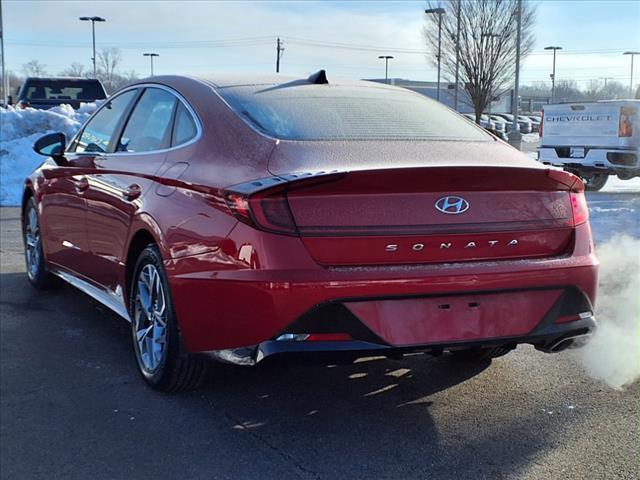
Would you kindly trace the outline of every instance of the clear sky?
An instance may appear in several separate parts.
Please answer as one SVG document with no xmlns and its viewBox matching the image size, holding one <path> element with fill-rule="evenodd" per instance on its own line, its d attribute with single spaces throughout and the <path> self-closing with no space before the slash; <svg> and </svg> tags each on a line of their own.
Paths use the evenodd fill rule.
<svg viewBox="0 0 640 480">
<path fill-rule="evenodd" d="M 396 58 L 390 62 L 390 76 L 421 80 L 435 80 L 435 69 L 428 63 L 422 33 L 425 3 L 421 1 L 258 1 L 55 1 L 1 0 L 3 8 L 6 63 L 9 69 L 19 72 L 23 63 L 35 59 L 46 65 L 49 73 L 56 74 L 75 61 L 90 67 L 91 47 L 90 23 L 77 20 L 79 16 L 96 15 L 106 17 L 107 23 L 97 24 L 97 47 L 119 47 L 123 54 L 122 70 L 135 70 L 142 76 L 149 74 L 148 59 L 142 57 L 142 52 L 151 51 L 161 54 L 155 63 L 155 73 L 204 74 L 222 72 L 270 73 L 274 69 L 276 36 L 282 36 L 285 48 L 281 72 L 300 76 L 324 67 L 330 74 L 360 78 L 384 77 L 384 63 L 376 58 L 380 54 L 390 54 Z M 557 60 L 557 79 L 570 78 L 584 83 L 591 79 L 609 77 L 628 85 L 630 58 L 621 54 L 626 50 L 640 50 L 640 0 L 620 1 L 538 0 L 535 51 L 524 62 L 521 82 L 548 81 L 551 68 L 551 55 L 542 49 L 549 44 L 564 47 Z M 636 57 L 636 79 L 640 82 L 640 57 Z"/>
</svg>

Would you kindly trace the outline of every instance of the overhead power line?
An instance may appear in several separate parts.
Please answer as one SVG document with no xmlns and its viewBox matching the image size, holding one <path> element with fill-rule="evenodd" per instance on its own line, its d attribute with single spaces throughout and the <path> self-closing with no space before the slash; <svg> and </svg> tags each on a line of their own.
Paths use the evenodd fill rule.
<svg viewBox="0 0 640 480">
<path fill-rule="evenodd" d="M 157 42 L 108 42 L 110 46 L 126 49 L 136 49 L 149 47 L 160 48 L 218 48 L 233 47 L 252 46 L 272 43 L 276 36 L 264 36 L 262 37 L 251 37 L 235 39 L 219 40 L 177 41 L 165 42 L 161 41 Z M 18 46 L 61 47 L 73 48 L 86 46 L 82 43 L 78 42 L 70 42 L 31 40 L 12 40 L 5 43 Z"/>
<path fill-rule="evenodd" d="M 109 42 L 110 46 L 118 47 L 123 49 L 152 47 L 157 48 L 217 48 L 265 45 L 272 45 L 277 37 L 273 36 L 262 36 L 212 40 L 125 42 Z M 285 40 L 289 43 L 313 47 L 339 49 L 359 51 L 384 51 L 396 53 L 426 55 L 434 53 L 426 49 L 401 47 L 393 47 L 376 45 L 330 41 L 286 36 L 282 36 L 280 40 Z M 49 47 L 85 47 L 82 42 L 70 42 L 31 40 L 17 40 L 5 39 L 6 45 Z M 629 46 L 618 48 L 574 50 L 563 50 L 563 55 L 608 55 L 621 54 Z M 541 55 L 545 56 L 549 53 L 536 51 L 529 54 L 531 56 Z"/>
</svg>

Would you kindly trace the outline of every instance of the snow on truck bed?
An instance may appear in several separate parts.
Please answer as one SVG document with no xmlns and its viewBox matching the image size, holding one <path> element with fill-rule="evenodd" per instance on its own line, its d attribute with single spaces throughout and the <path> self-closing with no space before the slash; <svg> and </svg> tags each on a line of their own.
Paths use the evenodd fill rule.
<svg viewBox="0 0 640 480">
<path fill-rule="evenodd" d="M 80 109 L 74 110 L 68 105 L 63 105 L 47 110 L 39 110 L 31 108 L 21 109 L 10 107 L 0 109 L 0 206 L 16 206 L 20 204 L 24 178 L 42 163 L 44 158 L 33 151 L 32 147 L 35 141 L 42 135 L 53 132 L 62 132 L 66 134 L 67 138 L 71 138 L 84 122 L 97 107 L 97 103 L 87 103 L 81 105 Z M 640 178 L 624 181 L 611 177 L 602 192 L 624 192 L 635 193 L 640 192 Z M 526 142 L 532 143 L 538 140 L 538 134 L 524 135 Z"/>
</svg>

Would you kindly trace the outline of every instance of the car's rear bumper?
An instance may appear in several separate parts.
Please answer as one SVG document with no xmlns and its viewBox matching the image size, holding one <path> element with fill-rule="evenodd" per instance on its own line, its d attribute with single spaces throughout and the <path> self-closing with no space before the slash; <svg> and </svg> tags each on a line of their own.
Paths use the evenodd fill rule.
<svg viewBox="0 0 640 480">
<path fill-rule="evenodd" d="M 521 344 L 529 344 L 546 353 L 554 353 L 573 348 L 578 348 L 586 344 L 596 328 L 597 322 L 593 316 L 585 316 L 584 318 L 568 323 L 557 324 L 551 321 L 543 322 L 535 329 L 526 335 L 510 337 L 490 338 L 468 341 L 438 343 L 426 345 L 395 346 L 363 340 L 335 341 L 273 340 L 265 341 L 255 347 L 206 352 L 210 356 L 221 361 L 243 365 L 252 365 L 268 358 L 286 355 L 304 359 L 336 361 L 341 359 L 350 360 L 365 356 L 384 356 L 395 358 L 414 352 L 422 352 L 438 355 L 442 352 L 477 347 L 485 348 L 498 347 L 514 348 Z"/>
<path fill-rule="evenodd" d="M 592 148 L 585 148 L 585 156 L 582 158 L 573 158 L 568 155 L 569 147 L 543 147 L 538 148 L 538 160 L 545 164 L 562 167 L 567 167 L 585 168 L 604 171 L 611 170 L 635 170 L 640 169 L 640 157 L 637 149 Z"/>
<path fill-rule="evenodd" d="M 268 344 L 283 334 L 296 331 L 309 334 L 326 332 L 349 333 L 354 340 L 387 348 L 433 348 L 508 339 L 512 342 L 530 337 L 553 312 L 552 324 L 559 319 L 565 324 L 557 331 L 571 331 L 572 317 L 593 314 L 591 304 L 596 292 L 598 263 L 592 251 L 588 223 L 576 228 L 573 251 L 565 255 L 551 258 L 402 266 L 323 268 L 311 260 L 302 268 L 235 268 L 230 263 L 226 270 L 211 270 L 211 260 L 223 258 L 220 253 L 192 257 L 166 263 L 171 291 L 186 348 L 192 352 L 215 351 L 262 345 L 270 351 L 282 344 Z M 573 307 L 557 311 L 557 305 L 568 293 L 575 299 Z M 344 332 L 336 319 L 346 312 L 351 318 L 350 330 Z M 293 248 L 297 239 L 291 238 L 291 258 L 301 253 Z M 552 340 L 557 332 L 553 330 L 542 344 Z M 315 322 L 305 328 L 304 320 L 313 317 Z M 333 311 L 326 306 L 339 306 L 340 312 Z M 349 348 L 347 343 L 338 342 L 341 348 Z M 290 348 L 309 348 L 290 344 Z"/>
</svg>

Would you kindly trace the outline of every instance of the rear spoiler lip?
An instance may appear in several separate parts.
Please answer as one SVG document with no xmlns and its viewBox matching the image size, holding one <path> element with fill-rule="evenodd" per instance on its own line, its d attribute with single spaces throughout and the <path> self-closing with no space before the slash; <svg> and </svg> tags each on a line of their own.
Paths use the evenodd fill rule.
<svg viewBox="0 0 640 480">
<path fill-rule="evenodd" d="M 351 173 L 360 173 L 364 174 L 376 172 L 383 173 L 387 170 L 398 170 L 397 168 L 387 169 L 336 170 L 328 171 L 304 172 L 294 172 L 282 174 L 277 174 L 249 181 L 231 185 L 222 190 L 226 193 L 235 193 L 249 196 L 261 192 L 271 191 L 278 192 L 283 190 L 298 189 L 309 185 L 337 180 Z M 484 167 L 470 166 L 428 166 L 420 167 L 400 168 L 408 170 L 415 170 L 432 169 L 438 171 L 477 168 L 497 170 L 509 170 L 518 169 L 529 170 L 533 173 L 540 172 L 555 183 L 559 190 L 576 191 L 574 192 L 584 191 L 584 184 L 578 177 L 566 171 L 547 168 L 488 166 Z"/>
<path fill-rule="evenodd" d="M 547 176 L 559 184 L 566 186 L 568 191 L 575 192 L 583 192 L 585 188 L 583 181 L 577 176 L 563 170 L 551 169 L 547 169 Z"/>
<path fill-rule="evenodd" d="M 225 192 L 242 194 L 248 196 L 260 192 L 271 190 L 278 191 L 290 188 L 294 182 L 296 186 L 305 186 L 309 184 L 337 179 L 345 175 L 350 172 L 333 170 L 329 172 L 322 171 L 316 172 L 298 172 L 279 175 L 274 175 L 229 186 L 224 189 Z"/>
</svg>

